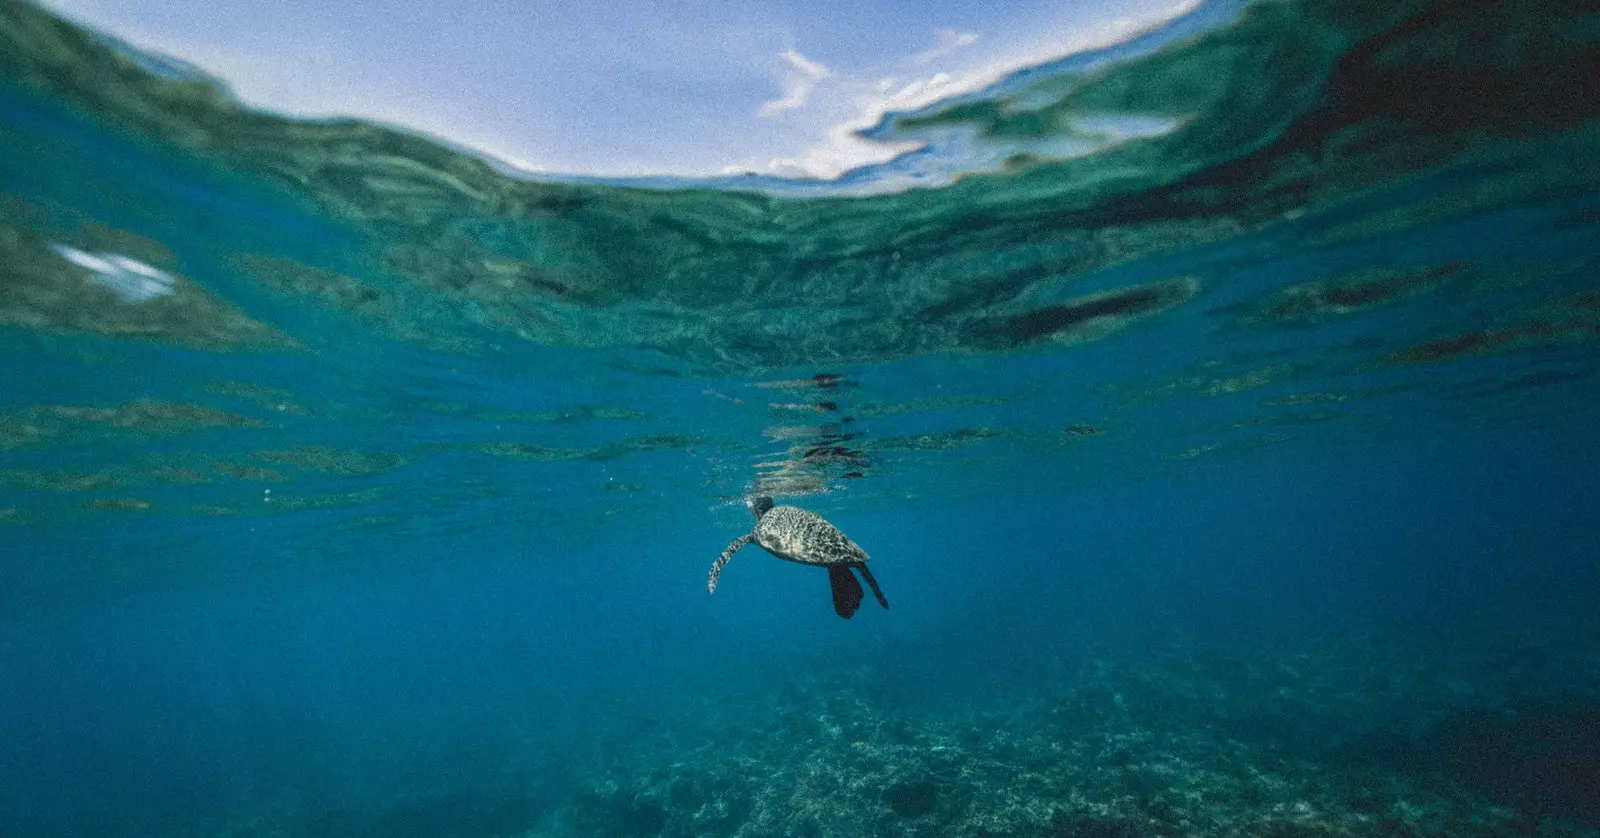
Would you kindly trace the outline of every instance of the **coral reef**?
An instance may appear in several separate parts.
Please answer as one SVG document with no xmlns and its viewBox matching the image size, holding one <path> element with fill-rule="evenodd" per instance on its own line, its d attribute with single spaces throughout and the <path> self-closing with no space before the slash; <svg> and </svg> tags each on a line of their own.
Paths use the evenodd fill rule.
<svg viewBox="0 0 1600 838">
<path fill-rule="evenodd" d="M 1462 648 L 1443 657 L 1357 654 L 1362 639 L 1349 637 L 1338 648 L 1266 650 L 1255 644 L 1177 644 L 1136 655 L 1126 650 L 1086 657 L 1044 682 L 997 687 L 983 700 L 906 701 L 870 669 L 818 674 L 739 701 L 707 702 L 703 713 L 667 724 L 653 739 L 637 741 L 525 837 L 552 835 L 771 836 L 970 836 L 974 838 L 1154 838 L 1158 836 L 1404 836 L 1600 836 L 1595 767 L 1600 756 L 1600 659 L 1577 651 L 1567 658 L 1537 644 L 1496 650 Z"/>
</svg>

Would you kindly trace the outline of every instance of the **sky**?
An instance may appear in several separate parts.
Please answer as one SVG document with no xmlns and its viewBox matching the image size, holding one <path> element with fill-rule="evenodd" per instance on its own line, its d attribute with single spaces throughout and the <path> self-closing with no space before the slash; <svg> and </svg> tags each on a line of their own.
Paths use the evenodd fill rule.
<svg viewBox="0 0 1600 838">
<path fill-rule="evenodd" d="M 44 0 L 47 7 L 143 48 L 182 58 L 227 81 L 235 95 L 250 105 L 297 117 L 358 117 L 411 128 L 490 155 L 530 172 L 603 176 L 761 174 L 832 178 L 851 168 L 889 158 L 903 148 L 854 137 L 886 111 L 908 109 L 989 84 L 1013 70 L 1119 40 L 1195 7 L 1198 0 L 1071 0 L 986 3 L 973 0 L 782 0 L 747 3 L 707 3 L 690 0 L 458 0 Z"/>
</svg>

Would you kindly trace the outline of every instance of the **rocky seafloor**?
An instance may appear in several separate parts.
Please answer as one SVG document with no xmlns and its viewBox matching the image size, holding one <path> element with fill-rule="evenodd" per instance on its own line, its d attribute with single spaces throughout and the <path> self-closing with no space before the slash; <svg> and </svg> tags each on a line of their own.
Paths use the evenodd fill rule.
<svg viewBox="0 0 1600 838">
<path fill-rule="evenodd" d="M 667 724 L 622 753 L 522 835 L 805 836 L 1075 836 L 1087 838 L 1162 836 L 1600 836 L 1600 645 L 1568 637 L 1511 639 L 1497 647 L 1415 648 L 1403 654 L 1374 639 L 1352 638 L 1278 650 L 1175 641 L 1143 654 L 1091 654 L 1023 689 L 1013 683 L 945 702 L 908 702 L 872 671 L 799 678 L 773 693 L 707 702 L 693 729 Z"/>
<path fill-rule="evenodd" d="M 802 668 L 787 682 L 729 686 L 703 695 L 700 706 L 618 726 L 580 760 L 534 748 L 474 755 L 457 765 L 419 766 L 419 783 L 358 802 L 308 801 L 258 812 L 203 832 L 232 838 L 368 836 L 390 838 L 555 838 L 559 836 L 810 836 L 966 836 L 970 838 L 1157 838 L 1164 836 L 1327 838 L 1334 836 L 1600 836 L 1600 630 L 1504 634 L 1490 644 L 1448 631 L 1394 632 L 1287 638 L 1256 632 L 1223 641 L 1176 636 L 1088 649 L 1027 672 L 971 668 L 984 677 L 951 677 L 938 695 L 930 695 L 928 674 L 843 667 Z"/>
</svg>

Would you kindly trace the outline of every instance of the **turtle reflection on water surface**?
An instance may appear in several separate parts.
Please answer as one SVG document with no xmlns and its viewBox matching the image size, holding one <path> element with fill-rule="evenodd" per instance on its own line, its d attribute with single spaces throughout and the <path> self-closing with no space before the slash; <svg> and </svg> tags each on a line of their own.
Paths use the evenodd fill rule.
<svg viewBox="0 0 1600 838">
<path fill-rule="evenodd" d="M 774 506 L 770 497 L 754 497 L 746 502 L 758 519 L 753 531 L 734 540 L 713 563 L 708 580 L 708 592 L 714 592 L 724 568 L 739 549 L 754 542 L 781 559 L 804 564 L 827 567 L 836 614 L 847 619 L 855 614 L 864 596 L 863 588 L 851 572 L 852 568 L 860 573 L 883 608 L 888 609 L 888 604 L 875 579 L 866 566 L 869 556 L 838 529 L 816 514 L 791 506 Z"/>
</svg>

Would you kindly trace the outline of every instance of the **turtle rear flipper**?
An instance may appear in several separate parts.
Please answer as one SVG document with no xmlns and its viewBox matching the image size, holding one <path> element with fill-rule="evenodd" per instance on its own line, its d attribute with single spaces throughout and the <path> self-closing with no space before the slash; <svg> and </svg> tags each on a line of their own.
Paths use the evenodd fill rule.
<svg viewBox="0 0 1600 838">
<path fill-rule="evenodd" d="M 861 574 L 870 587 L 874 595 L 884 609 L 890 608 L 873 575 L 864 563 L 853 565 Z"/>
<path fill-rule="evenodd" d="M 835 610 L 840 617 L 850 619 L 858 609 L 864 597 L 864 592 L 860 584 L 845 565 L 829 565 L 828 569 Z"/>
</svg>

